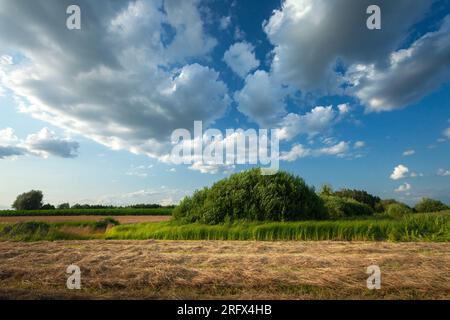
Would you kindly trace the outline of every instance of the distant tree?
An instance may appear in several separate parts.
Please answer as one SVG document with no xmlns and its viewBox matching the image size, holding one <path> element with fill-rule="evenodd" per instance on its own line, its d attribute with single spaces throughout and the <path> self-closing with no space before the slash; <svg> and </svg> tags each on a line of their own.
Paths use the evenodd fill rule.
<svg viewBox="0 0 450 320">
<path fill-rule="evenodd" d="M 341 189 L 341 190 L 334 192 L 333 195 L 336 196 L 344 198 L 348 198 L 353 199 L 361 203 L 367 204 L 369 206 L 373 209 L 375 210 L 377 206 L 377 205 L 381 200 L 378 196 L 374 196 L 363 190 Z"/>
<path fill-rule="evenodd" d="M 56 207 L 50 204 L 46 204 L 44 205 L 39 209 L 44 210 L 54 210 L 55 208 Z"/>
<path fill-rule="evenodd" d="M 43 195 L 42 191 L 35 190 L 31 190 L 31 191 L 22 194 L 17 197 L 12 206 L 14 209 L 19 210 L 37 210 L 41 209 L 42 205 Z"/>
<path fill-rule="evenodd" d="M 70 204 L 68 203 L 63 203 L 59 205 L 58 204 L 57 208 L 62 210 L 66 209 L 70 209 Z"/>
<path fill-rule="evenodd" d="M 323 196 L 331 196 L 333 193 L 333 189 L 331 185 L 329 184 L 324 184 L 321 189 L 320 191 L 320 195 Z"/>
<path fill-rule="evenodd" d="M 436 212 L 446 210 L 450 208 L 450 207 L 438 200 L 427 198 L 423 198 L 422 201 L 417 204 L 416 203 L 415 209 L 416 211 L 421 213 L 428 212 Z"/>
</svg>

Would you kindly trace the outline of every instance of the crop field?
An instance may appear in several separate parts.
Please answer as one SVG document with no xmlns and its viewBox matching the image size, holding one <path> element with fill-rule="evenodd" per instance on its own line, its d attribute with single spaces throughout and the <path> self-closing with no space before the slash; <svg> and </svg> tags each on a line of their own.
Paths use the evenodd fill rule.
<svg viewBox="0 0 450 320">
<path fill-rule="evenodd" d="M 65 209 L 43 210 L 0 210 L 0 217 L 17 216 L 88 216 L 126 216 L 130 215 L 132 216 L 141 215 L 160 216 L 164 215 L 169 216 L 172 214 L 173 209 L 169 208 L 123 208 L 101 209 L 75 209 Z"/>
<path fill-rule="evenodd" d="M 72 215 L 68 216 L 59 216 L 55 215 L 49 216 L 0 216 L 0 223 L 12 224 L 31 221 L 52 223 L 57 222 L 77 222 L 81 221 L 92 222 L 104 220 L 105 216 L 85 215 L 86 216 L 81 215 L 77 216 Z M 150 222 L 161 222 L 170 220 L 172 216 L 162 215 L 161 216 L 155 215 L 146 215 L 138 216 L 126 215 L 124 216 L 114 216 L 114 220 L 118 221 L 121 224 L 147 223 Z"/>
<path fill-rule="evenodd" d="M 0 298 L 17 299 L 121 298 L 168 299 L 336 299 L 450 299 L 450 243 L 333 242 L 327 241 L 302 242 L 294 241 L 271 242 L 233 241 L 95 241 L 19 242 L 0 242 Z M 366 285 L 366 267 L 372 264 L 380 265 L 382 273 L 382 290 L 367 290 Z M 66 290 L 66 266 L 76 264 L 81 268 L 82 290 Z"/>
</svg>

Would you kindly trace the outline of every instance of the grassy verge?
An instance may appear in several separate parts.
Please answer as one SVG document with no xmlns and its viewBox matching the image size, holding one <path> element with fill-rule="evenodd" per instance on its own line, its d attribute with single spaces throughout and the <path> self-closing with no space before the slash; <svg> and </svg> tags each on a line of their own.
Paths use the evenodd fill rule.
<svg viewBox="0 0 450 320">
<path fill-rule="evenodd" d="M 15 224 L 0 224 L 0 240 L 13 241 L 45 241 L 68 240 L 81 240 L 102 239 L 106 230 L 113 226 L 118 225 L 118 222 L 112 218 L 108 217 L 99 221 L 62 222 L 49 223 L 41 222 L 23 222 Z"/>
<path fill-rule="evenodd" d="M 0 240 L 26 241 L 53 240 L 93 239 L 142 240 L 148 239 L 169 240 L 259 240 L 263 241 L 292 240 L 318 241 L 323 240 L 348 241 L 397 241 L 401 242 L 416 241 L 422 241 L 443 242 L 450 241 L 450 212 L 435 214 L 420 214 L 410 215 L 400 219 L 372 219 L 333 221 L 272 222 L 239 222 L 217 225 L 189 224 L 182 224 L 176 221 L 119 225 L 112 219 L 107 219 L 97 222 L 62 222 L 58 223 L 26 222 L 0 225 Z"/>
<path fill-rule="evenodd" d="M 210 226 L 198 224 L 190 224 L 184 225 L 176 222 L 148 223 L 129 225 L 122 225 L 112 228 L 105 233 L 105 239 L 149 239 L 172 240 L 261 240 L 265 241 L 286 240 L 307 240 L 378 241 L 386 240 L 391 241 L 450 241 L 450 214 L 422 214 L 409 216 L 398 220 L 359 220 L 337 221 L 317 221 L 265 223 L 247 223 L 243 222 Z"/>
<path fill-rule="evenodd" d="M 152 208 L 148 209 L 124 208 L 115 208 L 113 209 L 62 209 L 48 210 L 25 210 L 21 211 L 11 210 L 6 210 L 0 211 L 0 216 L 73 216 L 82 215 L 97 216 L 140 215 L 168 215 L 168 216 L 172 214 L 173 209 L 169 208 Z"/>
</svg>

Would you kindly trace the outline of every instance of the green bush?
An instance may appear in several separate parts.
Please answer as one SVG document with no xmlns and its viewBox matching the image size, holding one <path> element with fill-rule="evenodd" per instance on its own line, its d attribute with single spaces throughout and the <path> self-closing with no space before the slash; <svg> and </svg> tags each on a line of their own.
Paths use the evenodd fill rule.
<svg viewBox="0 0 450 320">
<path fill-rule="evenodd" d="M 421 213 L 430 212 L 434 212 L 443 211 L 449 209 L 449 206 L 448 206 L 440 201 L 428 198 L 423 198 L 422 201 L 417 204 L 416 203 L 415 209 L 416 211 Z"/>
<path fill-rule="evenodd" d="M 262 175 L 259 169 L 251 169 L 231 176 L 216 183 L 210 188 L 205 188 L 195 192 L 193 196 L 185 198 L 174 211 L 175 219 L 191 222 L 199 221 L 208 224 L 216 224 L 238 220 L 255 221 L 291 221 L 326 218 L 326 212 L 320 199 L 313 188 L 306 185 L 303 179 L 285 172 L 279 172 L 274 175 Z"/>
<path fill-rule="evenodd" d="M 369 205 L 362 203 L 350 198 L 344 198 L 336 196 L 329 196 L 323 195 L 322 198 L 329 217 L 336 219 L 355 216 L 366 216 L 373 215 L 374 211 Z"/>
<path fill-rule="evenodd" d="M 340 190 L 335 192 L 331 194 L 329 195 L 331 195 L 343 198 L 347 198 L 352 199 L 369 206 L 374 210 L 376 209 L 377 205 L 381 200 L 378 196 L 374 196 L 363 190 L 346 189 L 342 189 Z"/>
<path fill-rule="evenodd" d="M 404 204 L 400 203 L 393 203 L 389 205 L 386 212 L 387 212 L 388 216 L 395 218 L 399 218 L 412 213 L 413 211 L 410 207 Z"/>
</svg>

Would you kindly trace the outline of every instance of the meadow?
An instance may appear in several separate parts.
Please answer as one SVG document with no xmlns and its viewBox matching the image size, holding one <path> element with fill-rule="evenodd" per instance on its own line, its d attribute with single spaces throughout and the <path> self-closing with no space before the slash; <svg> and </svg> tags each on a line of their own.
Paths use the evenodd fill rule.
<svg viewBox="0 0 450 320">
<path fill-rule="evenodd" d="M 326 240 L 341 241 L 394 241 L 401 242 L 422 241 L 443 242 L 450 241 L 450 211 L 436 213 L 412 214 L 396 219 L 383 216 L 339 220 L 287 222 L 252 222 L 238 221 L 214 225 L 195 223 L 186 224 L 175 220 L 162 222 L 125 224 L 121 225 L 113 218 L 106 218 L 100 221 L 70 222 L 56 222 L 52 223 L 31 221 L 12 224 L 0 224 L 0 240 L 24 241 L 90 239 L 121 240 L 233 240 L 286 241 L 294 240 L 301 241 L 322 241 Z"/>
</svg>

